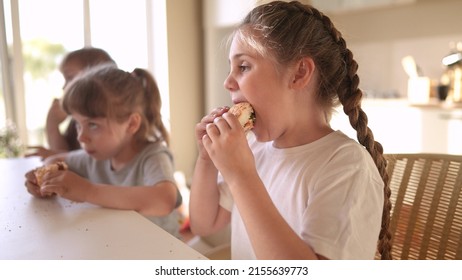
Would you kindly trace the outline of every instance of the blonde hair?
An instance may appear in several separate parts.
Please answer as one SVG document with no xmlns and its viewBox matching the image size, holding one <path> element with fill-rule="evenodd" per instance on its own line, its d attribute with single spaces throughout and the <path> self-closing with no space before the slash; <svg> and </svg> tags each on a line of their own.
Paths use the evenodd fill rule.
<svg viewBox="0 0 462 280">
<path fill-rule="evenodd" d="M 241 40 L 253 48 L 260 54 L 272 60 L 282 67 L 297 61 L 304 57 L 311 57 L 314 61 L 319 74 L 316 100 L 325 111 L 328 121 L 334 109 L 340 102 L 343 106 L 344 112 L 349 118 L 351 126 L 356 130 L 358 140 L 367 150 L 373 159 L 384 182 L 384 192 L 385 198 L 383 207 L 382 224 L 379 239 L 378 249 L 383 259 L 391 259 L 391 234 L 389 230 L 391 204 L 390 197 L 389 178 L 386 169 L 386 162 L 381 144 L 375 141 L 372 133 L 367 124 L 367 116 L 361 108 L 362 91 L 358 88 L 359 78 L 357 74 L 358 64 L 353 58 L 353 54 L 347 47 L 344 39 L 328 17 L 310 5 L 304 5 L 297 1 L 288 2 L 280 1 L 276 1 L 254 8 L 245 18 L 234 34 Z"/>
<path fill-rule="evenodd" d="M 159 90 L 156 82 L 152 75 L 146 70 L 137 68 L 131 73 L 122 70 L 110 65 L 103 65 L 94 67 L 76 77 L 65 89 L 65 93 L 62 102 L 64 110 L 69 114 L 76 112 L 87 117 L 96 118 L 100 117 L 113 119 L 119 122 L 127 120 L 133 112 L 139 113 L 142 118 L 141 126 L 135 135 L 136 139 L 141 142 L 146 141 L 158 141 L 162 140 L 169 144 L 169 135 L 162 121 L 161 112 L 161 99 Z"/>
</svg>

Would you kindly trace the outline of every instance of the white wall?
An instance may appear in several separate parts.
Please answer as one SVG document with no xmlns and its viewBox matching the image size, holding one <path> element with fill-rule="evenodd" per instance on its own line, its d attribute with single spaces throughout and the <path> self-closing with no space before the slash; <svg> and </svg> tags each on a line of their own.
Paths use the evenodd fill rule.
<svg viewBox="0 0 462 280">
<path fill-rule="evenodd" d="M 203 98 L 203 57 L 201 21 L 201 0 L 167 0 L 167 11 L 168 67 L 164 67 L 169 73 L 170 113 L 171 135 L 171 145 L 174 155 L 177 170 L 181 171 L 186 174 L 186 178 L 190 178 L 192 174 L 197 153 L 194 131 L 195 124 L 202 118 Z"/>
</svg>

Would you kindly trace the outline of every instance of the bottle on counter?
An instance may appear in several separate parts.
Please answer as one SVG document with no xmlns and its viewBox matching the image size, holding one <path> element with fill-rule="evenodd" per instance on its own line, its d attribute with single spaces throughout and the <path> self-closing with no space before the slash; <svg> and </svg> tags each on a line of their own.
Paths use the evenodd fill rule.
<svg viewBox="0 0 462 280">
<path fill-rule="evenodd" d="M 444 75 L 446 80 L 446 84 L 442 82 L 443 87 L 445 84 L 448 88 L 448 92 L 447 95 L 453 102 L 458 103 L 462 103 L 462 42 L 458 42 L 457 44 L 451 43 L 451 52 L 446 56 L 442 60 L 442 64 L 446 66 L 446 71 Z"/>
</svg>

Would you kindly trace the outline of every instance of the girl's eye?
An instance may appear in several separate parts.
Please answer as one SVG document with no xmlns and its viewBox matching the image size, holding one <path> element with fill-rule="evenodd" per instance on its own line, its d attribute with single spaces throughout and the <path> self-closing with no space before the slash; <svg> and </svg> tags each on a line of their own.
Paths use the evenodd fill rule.
<svg viewBox="0 0 462 280">
<path fill-rule="evenodd" d="M 95 123 L 89 122 L 88 125 L 89 129 L 94 129 L 98 128 L 98 125 Z"/>
<path fill-rule="evenodd" d="M 250 67 L 248 65 L 242 64 L 238 66 L 240 70 L 240 72 L 245 72 L 245 71 L 249 70 Z"/>
</svg>

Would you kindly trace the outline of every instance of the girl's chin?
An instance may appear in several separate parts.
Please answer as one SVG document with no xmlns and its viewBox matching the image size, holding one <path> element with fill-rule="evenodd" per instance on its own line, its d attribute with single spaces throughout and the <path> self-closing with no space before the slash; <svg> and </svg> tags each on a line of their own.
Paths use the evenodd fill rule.
<svg viewBox="0 0 462 280">
<path fill-rule="evenodd" d="M 86 151 L 88 155 L 92 157 L 93 159 L 98 160 L 103 160 L 107 158 L 103 156 L 102 155 L 97 153 L 98 152 L 90 151 Z"/>
</svg>

